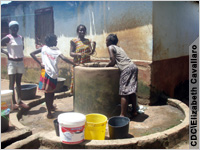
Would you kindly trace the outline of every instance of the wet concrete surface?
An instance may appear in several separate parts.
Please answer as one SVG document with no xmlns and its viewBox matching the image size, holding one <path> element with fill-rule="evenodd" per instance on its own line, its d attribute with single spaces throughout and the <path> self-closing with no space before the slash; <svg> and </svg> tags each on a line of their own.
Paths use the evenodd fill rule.
<svg viewBox="0 0 200 150">
<path fill-rule="evenodd" d="M 157 106 L 149 106 L 145 105 L 146 109 L 143 114 L 139 114 L 139 115 L 132 119 L 129 125 L 129 136 L 132 137 L 139 137 L 163 131 L 173 127 L 181 123 L 184 118 L 184 115 L 180 110 L 169 105 Z M 69 112 L 73 111 L 73 96 L 68 96 L 70 97 L 59 98 L 61 99 L 55 99 L 53 103 L 57 105 L 57 108 L 55 112 L 53 112 L 54 118 L 52 119 L 47 119 L 46 116 L 47 112 L 45 103 L 43 103 L 37 106 L 32 108 L 25 114 L 24 114 L 20 120 L 21 124 L 25 126 L 27 126 L 32 130 L 33 134 L 42 131 L 50 131 L 54 130 L 53 120 L 57 118 L 58 115 L 65 112 Z M 183 141 L 183 144 L 177 145 L 176 149 L 187 149 L 189 148 L 188 141 Z M 1 90 L 8 89 L 8 80 L 1 80 Z M 37 97 L 40 97 L 44 95 L 41 91 L 37 91 Z M 106 139 L 109 139 L 108 126 L 107 124 L 106 131 Z M 14 124 L 9 126 L 12 127 L 8 130 L 15 130 Z M 25 103 L 29 103 L 31 101 L 29 100 L 24 101 Z M 3 133 L 2 136 L 6 136 L 6 133 Z"/>
<path fill-rule="evenodd" d="M 168 105 L 164 105 L 166 106 L 144 106 L 148 108 L 144 111 L 144 114 L 140 114 L 136 117 L 132 119 L 129 125 L 129 131 L 130 137 L 139 137 L 147 135 L 158 132 L 160 132 L 173 127 L 181 123 L 181 122 L 184 118 L 184 116 L 182 112 L 176 108 L 173 107 Z M 73 111 L 73 96 L 61 99 L 57 99 L 53 102 L 57 105 L 57 109 L 54 113 L 53 111 L 54 118 L 52 119 L 47 119 L 46 116 L 46 108 L 45 103 L 42 104 L 37 106 L 30 109 L 27 114 L 23 115 L 20 121 L 24 126 L 28 126 L 32 129 L 33 133 L 36 133 L 42 131 L 49 131 L 54 130 L 54 127 L 53 120 L 56 119 L 59 114 L 67 112 Z M 106 139 L 109 139 L 108 129 L 108 125 L 107 124 L 106 131 Z"/>
<path fill-rule="evenodd" d="M 47 116 L 47 111 L 45 102 L 37 106 L 30 109 L 27 113 L 28 114 L 24 114 L 20 120 L 21 123 L 25 126 L 27 126 L 31 128 L 34 134 L 35 133 L 40 132 L 41 130 L 45 131 L 49 131 L 54 130 L 54 126 L 53 121 L 54 120 L 58 117 L 58 115 L 62 113 L 69 112 L 73 111 L 73 97 L 66 97 L 68 98 L 56 99 L 54 100 L 54 104 L 58 105 L 56 111 L 52 111 L 52 113 L 54 117 L 53 119 L 47 119 L 46 114 Z"/>
</svg>

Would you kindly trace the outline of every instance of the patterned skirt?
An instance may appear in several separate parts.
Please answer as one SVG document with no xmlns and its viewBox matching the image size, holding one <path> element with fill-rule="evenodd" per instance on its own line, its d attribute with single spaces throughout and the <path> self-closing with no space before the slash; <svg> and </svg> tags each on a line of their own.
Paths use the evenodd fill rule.
<svg viewBox="0 0 200 150">
<path fill-rule="evenodd" d="M 45 71 L 46 70 L 42 69 L 41 72 L 40 78 L 39 85 L 38 89 L 41 90 L 42 90 L 46 93 L 50 93 L 54 92 L 55 89 L 57 84 L 57 79 L 54 79 L 49 76 Z"/>
<path fill-rule="evenodd" d="M 120 76 L 119 91 L 119 95 L 129 95 L 137 92 L 138 82 L 138 69 L 135 64 L 132 64 L 130 65 L 121 72 Z"/>
</svg>

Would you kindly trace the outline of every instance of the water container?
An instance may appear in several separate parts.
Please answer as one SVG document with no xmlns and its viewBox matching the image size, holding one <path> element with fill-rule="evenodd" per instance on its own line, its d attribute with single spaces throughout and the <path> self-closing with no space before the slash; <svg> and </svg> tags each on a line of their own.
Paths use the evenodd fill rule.
<svg viewBox="0 0 200 150">
<path fill-rule="evenodd" d="M 1 110 L 6 110 L 7 108 L 12 109 L 13 102 L 12 101 L 13 90 L 1 90 Z"/>
<path fill-rule="evenodd" d="M 128 136 L 129 129 L 129 125 L 130 119 L 126 117 L 114 116 L 115 117 L 111 117 L 108 122 L 109 128 L 109 133 L 110 139 L 120 139 L 127 138 Z"/>
<path fill-rule="evenodd" d="M 56 132 L 56 135 L 59 136 L 60 135 L 59 132 L 59 126 L 58 119 L 56 119 L 52 122 L 54 123 L 54 127 Z"/>
<path fill-rule="evenodd" d="M 7 131 L 9 128 L 9 117 L 10 109 L 8 108 L 4 110 L 1 110 L 1 133 Z"/>
<path fill-rule="evenodd" d="M 88 140 L 104 140 L 105 138 L 106 127 L 107 121 L 107 117 L 101 114 L 89 114 L 87 115 L 86 116 L 85 134 L 85 139 Z"/>
<path fill-rule="evenodd" d="M 37 88 L 37 84 L 23 84 L 25 85 L 21 85 L 21 99 L 23 100 L 27 100 L 34 99 L 36 95 Z"/>
<path fill-rule="evenodd" d="M 73 112 L 69 112 L 67 113 L 63 113 L 58 116 L 59 130 L 60 138 L 62 143 L 67 144 L 76 144 L 80 143 L 84 141 L 84 136 L 85 124 L 86 118 L 84 114 Z"/>
</svg>

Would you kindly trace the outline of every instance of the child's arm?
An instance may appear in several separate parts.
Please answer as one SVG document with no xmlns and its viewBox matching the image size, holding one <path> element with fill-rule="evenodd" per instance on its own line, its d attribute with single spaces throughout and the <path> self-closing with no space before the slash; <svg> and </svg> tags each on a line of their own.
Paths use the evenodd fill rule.
<svg viewBox="0 0 200 150">
<path fill-rule="evenodd" d="M 95 52 L 96 45 L 96 42 L 94 41 L 92 41 L 90 45 L 90 51 L 92 51 L 88 54 L 91 55 Z"/>
<path fill-rule="evenodd" d="M 9 37 L 4 37 L 1 41 L 1 46 L 6 46 L 7 43 L 9 43 L 10 39 Z M 6 57 L 9 57 L 8 52 L 4 50 L 1 48 L 1 53 L 5 53 L 4 54 L 8 56 Z"/>
<path fill-rule="evenodd" d="M 40 68 L 44 68 L 43 64 L 40 62 L 36 56 L 36 54 L 41 53 L 41 49 L 43 48 L 41 48 L 37 49 L 37 50 L 30 53 L 31 57 L 42 67 Z"/>
<path fill-rule="evenodd" d="M 108 49 L 110 57 L 110 62 L 105 66 L 107 67 L 111 67 L 115 66 L 116 62 L 115 59 L 115 55 L 113 53 L 114 48 L 111 46 L 109 46 Z"/>
<path fill-rule="evenodd" d="M 92 41 L 92 55 L 95 51 L 96 47 L 96 42 L 94 41 Z"/>
<path fill-rule="evenodd" d="M 60 54 L 59 57 L 64 61 L 75 66 L 77 65 L 71 61 L 62 54 Z"/>
<path fill-rule="evenodd" d="M 24 37 L 22 37 L 23 47 L 23 51 L 24 49 Z"/>
</svg>

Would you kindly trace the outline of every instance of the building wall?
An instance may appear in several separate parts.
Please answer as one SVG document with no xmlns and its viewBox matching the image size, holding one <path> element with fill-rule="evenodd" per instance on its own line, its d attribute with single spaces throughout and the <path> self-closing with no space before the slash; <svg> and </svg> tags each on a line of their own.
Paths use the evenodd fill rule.
<svg viewBox="0 0 200 150">
<path fill-rule="evenodd" d="M 194 2 L 190 2 L 186 1 L 187 2 L 154 2 L 153 7 L 153 30 L 154 40 L 153 49 L 154 47 L 153 54 L 153 61 L 155 61 L 167 59 L 180 57 L 189 55 L 188 47 L 196 40 L 199 35 L 199 15 L 198 11 L 199 11 L 198 3 Z"/>
<path fill-rule="evenodd" d="M 139 68 L 139 80 L 146 86 L 150 86 L 150 64 L 152 60 L 152 46 L 153 41 L 152 30 L 152 2 L 140 2 L 128 1 L 124 2 L 116 1 L 78 1 L 74 2 L 64 1 L 28 1 L 14 2 L 3 6 L 1 11 L 2 19 L 13 20 L 17 20 L 20 25 L 19 33 L 24 37 L 25 51 L 24 50 L 25 58 L 26 73 L 22 78 L 27 81 L 36 82 L 39 75 L 38 64 L 30 57 L 30 53 L 36 49 L 35 42 L 35 10 L 49 7 L 53 7 L 54 31 L 58 38 L 58 46 L 64 55 L 71 59 L 72 59 L 69 54 L 70 50 L 70 40 L 77 36 L 76 29 L 79 24 L 84 24 L 87 28 L 87 35 L 86 37 L 96 41 L 96 54 L 92 58 L 93 61 L 109 61 L 109 55 L 106 46 L 106 38 L 109 33 L 116 33 L 119 39 L 119 44 L 127 53 L 130 58 L 135 61 Z M 61 62 L 60 67 L 60 76 L 68 78 L 69 80 L 67 84 L 70 85 L 70 66 Z M 3 64 L 6 64 L 6 58 L 2 57 Z M 6 67 L 4 66 L 3 74 L 6 74 Z M 36 74 L 35 77 L 31 75 Z"/>
<path fill-rule="evenodd" d="M 153 53 L 152 57 L 153 61 L 151 69 L 151 82 L 152 86 L 164 92 L 172 97 L 174 96 L 174 90 L 177 85 L 189 79 L 189 46 L 198 38 L 199 34 L 199 3 L 186 1 L 187 2 L 154 2 L 153 5 Z"/>
<path fill-rule="evenodd" d="M 19 34 L 25 37 L 25 50 L 24 54 L 29 57 L 30 52 L 35 51 L 35 25 L 34 10 L 44 8 L 53 7 L 55 29 L 54 27 L 54 33 L 58 36 L 58 46 L 65 55 L 69 57 L 70 40 L 76 36 L 76 27 L 80 24 L 86 25 L 87 29 L 87 37 L 97 42 L 97 49 L 96 47 L 97 55 L 93 59 L 108 59 L 109 57 L 106 47 L 105 42 L 107 34 L 112 33 L 116 33 L 119 38 L 119 45 L 125 49 L 125 50 L 131 58 L 131 59 L 152 61 L 152 2 L 134 2 L 128 1 L 124 2 L 116 1 L 99 1 L 95 2 L 90 1 L 86 2 L 67 2 L 63 1 L 53 2 L 49 1 L 49 2 L 42 1 L 38 2 L 33 2 L 22 2 L 15 4 L 16 3 L 11 4 L 6 7 L 2 7 L 2 18 L 6 18 L 9 14 L 11 20 L 13 19 L 19 21 L 20 25 L 20 29 Z M 12 8 L 12 11 L 9 9 Z"/>
<path fill-rule="evenodd" d="M 13 2 L 1 8 L 1 19 L 16 20 L 20 23 L 20 29 L 19 34 L 25 37 L 25 64 L 27 72 L 24 76 L 29 80 L 35 78 L 31 75 L 39 74 L 38 66 L 28 54 L 36 49 L 35 44 L 35 10 L 49 7 L 53 7 L 54 32 L 58 37 L 58 46 L 64 55 L 71 59 L 69 52 L 70 47 L 69 43 L 72 38 L 76 37 L 76 29 L 79 24 L 84 24 L 87 28 L 87 38 L 97 41 L 96 52 L 97 52 L 92 58 L 93 61 L 108 61 L 109 57 L 105 42 L 106 38 L 109 33 L 116 33 L 119 39 L 119 45 L 126 51 L 128 55 L 137 65 L 139 69 L 139 82 L 143 82 L 140 84 L 139 91 L 140 95 L 145 95 L 144 91 L 148 94 L 150 86 L 164 92 L 168 95 L 172 97 L 174 96 L 174 90 L 178 84 L 189 79 L 189 58 L 188 54 L 189 46 L 199 35 L 199 3 L 186 1 L 168 2 L 134 1 L 71 1 L 28 1 L 24 2 Z M 68 85 L 70 82 L 70 66 L 61 62 L 60 67 L 60 75 L 68 78 Z M 2 64 L 6 64 L 6 60 L 3 56 Z M 6 73 L 6 69 L 1 71 Z M 142 88 L 148 90 L 141 90 Z"/>
</svg>

